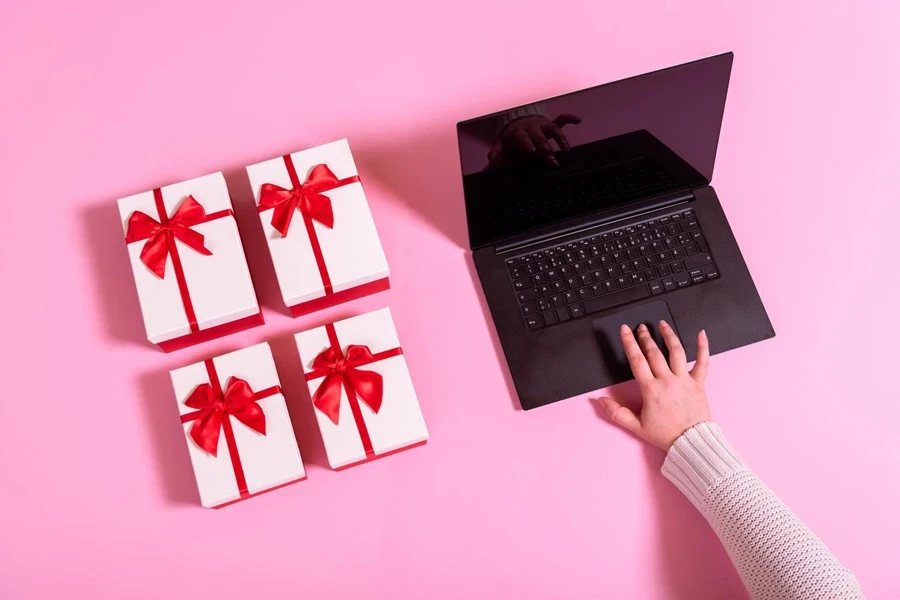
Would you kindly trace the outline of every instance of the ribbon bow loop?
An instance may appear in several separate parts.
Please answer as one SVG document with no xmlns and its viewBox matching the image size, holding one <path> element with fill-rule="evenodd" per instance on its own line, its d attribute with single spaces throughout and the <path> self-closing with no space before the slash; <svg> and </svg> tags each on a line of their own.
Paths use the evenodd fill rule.
<svg viewBox="0 0 900 600">
<path fill-rule="evenodd" d="M 334 423 L 338 424 L 342 385 L 347 386 L 348 392 L 353 392 L 376 413 L 380 410 L 383 399 L 383 378 L 379 373 L 355 368 L 373 362 L 374 356 L 368 346 L 350 345 L 345 358 L 337 349 L 330 347 L 318 355 L 313 362 L 313 370 L 326 374 L 324 380 L 317 389 L 312 398 L 314 405 Z"/>
<path fill-rule="evenodd" d="M 190 435 L 200 448 L 213 456 L 217 456 L 218 442 L 224 419 L 230 415 L 248 427 L 261 434 L 266 435 L 265 415 L 256 401 L 251 386 L 244 380 L 233 376 L 229 381 L 225 391 L 220 397 L 215 394 L 211 385 L 207 383 L 197 386 L 185 402 L 186 406 L 200 411 L 200 415 L 195 419 L 190 431 Z"/>
<path fill-rule="evenodd" d="M 303 184 L 297 183 L 291 190 L 269 183 L 262 184 L 259 203 L 263 208 L 274 208 L 271 223 L 274 228 L 285 238 L 296 210 L 330 229 L 335 225 L 331 199 L 320 192 L 336 188 L 341 182 L 325 164 L 315 165 Z"/>
<path fill-rule="evenodd" d="M 209 257 L 212 253 L 204 244 L 204 235 L 190 228 L 206 219 L 206 211 L 193 196 L 188 196 L 181 204 L 170 219 L 163 216 L 161 222 L 141 211 L 136 211 L 129 217 L 126 238 L 126 243 L 147 240 L 140 254 L 141 261 L 160 279 L 164 278 L 168 256 L 173 252 L 176 238 L 194 250 Z"/>
</svg>

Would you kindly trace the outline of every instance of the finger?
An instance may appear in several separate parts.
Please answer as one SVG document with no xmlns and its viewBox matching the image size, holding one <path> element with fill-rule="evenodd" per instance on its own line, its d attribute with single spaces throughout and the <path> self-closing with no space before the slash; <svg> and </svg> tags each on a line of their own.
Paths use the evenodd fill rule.
<svg viewBox="0 0 900 600">
<path fill-rule="evenodd" d="M 705 330 L 701 330 L 698 335 L 697 342 L 698 349 L 697 352 L 697 358 L 694 366 L 691 371 L 691 376 L 700 383 L 704 383 L 708 371 L 709 361 L 709 342 Z"/>
<path fill-rule="evenodd" d="M 570 146 L 565 135 L 560 127 L 552 122 L 542 127 L 545 134 L 551 137 L 555 140 L 559 148 L 563 150 L 569 150 Z"/>
<path fill-rule="evenodd" d="M 620 332 L 621 338 L 629 364 L 634 375 L 639 384 L 643 384 L 652 381 L 654 377 L 645 357 L 630 328 L 626 325 L 622 325 Z"/>
<path fill-rule="evenodd" d="M 642 426 L 638 417 L 628 408 L 620 404 L 611 398 L 607 397 L 602 397 L 598 400 L 604 408 L 610 420 L 623 428 L 643 438 L 642 431 Z"/>
<path fill-rule="evenodd" d="M 543 132 L 539 127 L 529 128 L 529 134 L 534 145 L 541 154 L 546 162 L 552 166 L 558 166 L 558 162 L 553 153 L 552 147 Z"/>
<path fill-rule="evenodd" d="M 663 320 L 659 324 L 661 333 L 664 340 L 669 351 L 669 361 L 672 372 L 677 375 L 687 372 L 687 364 L 685 351 L 677 335 L 671 326 Z"/>
<path fill-rule="evenodd" d="M 672 373 L 667 363 L 663 354 L 650 334 L 649 330 L 646 325 L 642 324 L 637 328 L 637 340 L 654 376 L 659 377 Z"/>
<path fill-rule="evenodd" d="M 575 115 L 567 113 L 564 113 L 557 116 L 553 121 L 557 126 L 562 127 L 569 124 L 577 124 L 581 123 L 581 118 Z"/>
</svg>

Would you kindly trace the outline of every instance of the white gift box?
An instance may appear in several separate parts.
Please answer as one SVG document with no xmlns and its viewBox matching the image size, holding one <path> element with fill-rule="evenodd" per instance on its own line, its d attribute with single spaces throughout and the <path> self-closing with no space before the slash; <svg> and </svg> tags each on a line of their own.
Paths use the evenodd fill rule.
<svg viewBox="0 0 900 600">
<path fill-rule="evenodd" d="M 262 324 L 263 320 L 232 209 L 231 199 L 221 172 L 211 174 L 120 199 L 118 205 L 127 245 L 148 339 L 167 351 L 172 350 Z M 174 236 L 174 251 L 162 256 L 165 263 L 163 277 L 159 277 L 141 258 L 145 246 L 154 242 L 148 234 L 133 236 L 139 217 L 170 226 L 177 222 L 179 211 L 185 209 L 190 198 L 201 206 L 206 215 L 199 219 L 187 219 L 189 235 L 200 234 L 208 255 L 185 243 L 181 238 Z M 166 246 L 166 240 L 156 240 L 162 247 Z"/>
<path fill-rule="evenodd" d="M 170 372 L 194 472 L 203 506 L 217 508 L 287 484 L 305 479 L 306 475 L 269 345 L 265 342 L 174 370 Z M 263 433 L 241 420 L 241 415 L 248 409 L 229 397 L 227 390 L 238 380 L 245 381 L 253 395 L 243 403 L 255 403 L 264 415 Z M 218 443 L 212 443 L 215 455 L 200 445 L 192 435 L 192 428 L 206 423 L 212 413 L 218 411 L 221 427 L 207 423 L 207 431 L 218 431 Z M 207 409 L 189 405 L 192 397 L 208 385 L 212 400 Z"/>
<path fill-rule="evenodd" d="M 385 308 L 295 334 L 295 338 L 314 405 L 318 425 L 321 432 L 330 466 L 334 469 L 345 468 L 428 442 L 428 433 L 389 310 Z M 380 376 L 383 389 L 380 406 L 375 410 L 354 386 L 353 369 L 364 372 L 365 377 Z M 332 376 L 340 393 L 336 414 L 330 413 L 316 402 L 317 391 Z M 339 351 L 341 365 L 334 370 L 317 368 L 317 357 L 330 350 Z M 372 355 L 354 366 L 352 357 L 364 352 L 349 350 L 353 346 L 365 346 Z"/>
<path fill-rule="evenodd" d="M 298 316 L 359 297 L 387 289 L 389 285 L 389 269 L 348 142 L 344 139 L 255 164 L 246 168 L 284 301 L 294 315 Z M 265 184 L 278 186 L 286 195 L 290 192 L 302 193 L 317 165 L 325 165 L 338 180 L 321 192 L 330 202 L 333 221 L 331 228 L 298 208 L 289 209 L 294 213 L 285 236 L 272 224 L 276 209 L 259 205 Z"/>
</svg>

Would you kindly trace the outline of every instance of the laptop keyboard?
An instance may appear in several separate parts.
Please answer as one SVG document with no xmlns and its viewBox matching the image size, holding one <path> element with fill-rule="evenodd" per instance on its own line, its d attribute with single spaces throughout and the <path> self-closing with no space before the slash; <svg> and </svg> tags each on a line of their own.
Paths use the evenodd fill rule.
<svg viewBox="0 0 900 600">
<path fill-rule="evenodd" d="M 527 327 L 533 331 L 634 301 L 698 284 L 720 276 L 693 210 L 689 209 L 591 236 L 563 245 L 553 245 L 538 251 L 507 259 L 506 264 Z"/>
</svg>

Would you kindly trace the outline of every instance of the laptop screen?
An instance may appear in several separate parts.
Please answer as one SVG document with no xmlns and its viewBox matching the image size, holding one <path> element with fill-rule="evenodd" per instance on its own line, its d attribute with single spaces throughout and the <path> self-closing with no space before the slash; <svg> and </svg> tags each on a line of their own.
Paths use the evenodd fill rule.
<svg viewBox="0 0 900 600">
<path fill-rule="evenodd" d="M 629 203 L 682 189 L 700 186 L 711 181 L 733 56 L 728 53 L 529 104 L 459 123 L 457 129 L 470 242 L 474 248 L 585 216 L 619 209 Z"/>
</svg>

